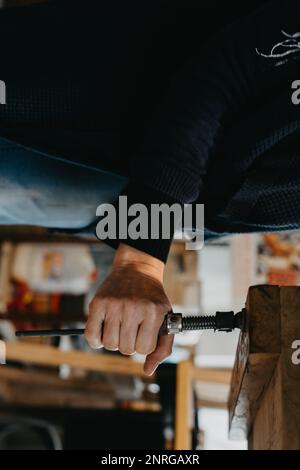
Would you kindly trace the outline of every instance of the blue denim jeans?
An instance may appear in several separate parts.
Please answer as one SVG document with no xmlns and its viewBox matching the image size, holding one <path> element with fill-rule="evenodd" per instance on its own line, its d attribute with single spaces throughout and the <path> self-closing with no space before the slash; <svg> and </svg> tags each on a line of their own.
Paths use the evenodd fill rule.
<svg viewBox="0 0 300 470">
<path fill-rule="evenodd" d="M 75 231 L 84 231 L 96 221 L 96 209 L 99 204 L 113 202 L 127 182 L 126 178 L 105 171 L 97 170 L 62 160 L 27 149 L 6 139 L 0 138 L 0 225 L 16 224 L 33 225 L 61 229 L 71 229 Z"/>
</svg>

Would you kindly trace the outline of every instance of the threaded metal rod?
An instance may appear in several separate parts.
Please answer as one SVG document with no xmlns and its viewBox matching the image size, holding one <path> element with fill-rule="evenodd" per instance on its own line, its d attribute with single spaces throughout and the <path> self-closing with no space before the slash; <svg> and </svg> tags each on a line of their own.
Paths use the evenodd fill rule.
<svg viewBox="0 0 300 470">
<path fill-rule="evenodd" d="M 188 316 L 182 318 L 182 331 L 193 330 L 216 329 L 216 317 L 214 316 Z"/>
<path fill-rule="evenodd" d="M 215 331 L 219 331 L 228 332 L 232 331 L 236 328 L 242 329 L 244 324 L 244 309 L 236 314 L 232 311 L 224 312 L 216 312 L 216 314 L 211 316 L 190 316 L 182 317 L 181 323 L 182 323 L 182 331 L 193 330 L 202 330 L 211 329 Z"/>
<path fill-rule="evenodd" d="M 167 314 L 160 330 L 160 334 L 174 334 L 190 330 L 204 330 L 211 329 L 215 331 L 220 331 L 229 332 L 237 328 L 243 329 L 244 319 L 244 310 L 243 310 L 235 315 L 233 311 L 227 312 L 216 312 L 216 315 L 206 316 L 184 316 L 180 313 L 171 313 Z M 24 336 L 49 336 L 80 335 L 84 334 L 84 329 L 60 329 L 56 330 L 40 330 L 18 331 L 14 334 L 19 337 Z"/>
</svg>

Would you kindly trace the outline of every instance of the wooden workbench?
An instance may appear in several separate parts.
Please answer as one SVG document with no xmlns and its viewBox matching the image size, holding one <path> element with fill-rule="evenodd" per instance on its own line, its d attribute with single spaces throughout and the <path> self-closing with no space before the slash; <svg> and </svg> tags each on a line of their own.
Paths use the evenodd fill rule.
<svg viewBox="0 0 300 470">
<path fill-rule="evenodd" d="M 248 438 L 249 449 L 257 450 L 262 449 L 300 449 L 300 287 L 254 286 L 249 289 L 246 305 L 246 320 L 244 330 L 240 335 L 232 378 L 229 402 L 230 424 L 230 437 L 235 439 L 240 438 Z"/>
</svg>

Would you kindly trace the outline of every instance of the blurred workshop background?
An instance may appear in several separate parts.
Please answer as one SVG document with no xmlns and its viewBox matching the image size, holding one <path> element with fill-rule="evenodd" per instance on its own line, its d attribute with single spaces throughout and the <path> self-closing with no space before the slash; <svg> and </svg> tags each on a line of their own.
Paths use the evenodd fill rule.
<svg viewBox="0 0 300 470">
<path fill-rule="evenodd" d="M 228 440 L 228 420 L 227 401 L 239 333 L 189 332 L 177 335 L 173 355 L 149 378 L 142 373 L 143 356 L 122 357 L 118 352 L 91 351 L 83 337 L 39 338 L 15 338 L 15 329 L 85 327 L 88 303 L 97 287 L 109 272 L 114 252 L 100 241 L 50 233 L 40 228 L 0 227 L 0 341 L 0 412 L 0 449 L 246 449 L 247 442 Z M 238 310 L 244 307 L 249 286 L 255 284 L 300 285 L 300 231 L 279 234 L 257 235 L 240 235 L 209 243 L 200 251 L 186 251 L 183 242 L 174 241 L 166 270 L 165 285 L 175 311 L 187 314 L 213 314 L 217 311 Z M 27 0 L 0 0 L 0 8 L 32 3 Z"/>
<path fill-rule="evenodd" d="M 0 227 L 0 338 L 6 343 L 6 364 L 0 366 L 0 449 L 92 448 L 97 449 L 246 449 L 246 441 L 229 441 L 228 436 L 228 422 L 227 401 L 239 332 L 187 332 L 176 336 L 174 351 L 168 361 L 160 366 L 153 377 L 145 377 L 142 372 L 143 356 L 123 357 L 117 352 L 91 351 L 82 337 L 42 338 L 14 338 L 15 329 L 84 327 L 89 300 L 110 269 L 114 251 L 99 241 L 49 233 L 44 229 L 28 227 Z M 201 251 L 187 251 L 182 241 L 174 241 L 166 271 L 165 284 L 175 311 L 191 314 L 213 314 L 218 310 L 239 310 L 244 306 L 249 286 L 255 284 L 299 285 L 300 273 L 300 231 L 281 234 L 255 235 L 240 235 L 207 244 Z"/>
</svg>

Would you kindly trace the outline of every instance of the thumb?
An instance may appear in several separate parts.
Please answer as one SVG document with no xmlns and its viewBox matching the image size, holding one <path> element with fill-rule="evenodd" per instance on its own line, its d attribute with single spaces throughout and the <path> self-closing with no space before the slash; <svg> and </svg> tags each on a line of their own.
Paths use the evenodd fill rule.
<svg viewBox="0 0 300 470">
<path fill-rule="evenodd" d="M 152 375 L 155 371 L 161 362 L 163 362 L 167 357 L 171 355 L 172 351 L 172 348 L 174 340 L 174 335 L 162 335 L 158 337 L 156 349 L 150 354 L 146 358 L 144 366 L 144 371 L 146 375 Z"/>
</svg>

